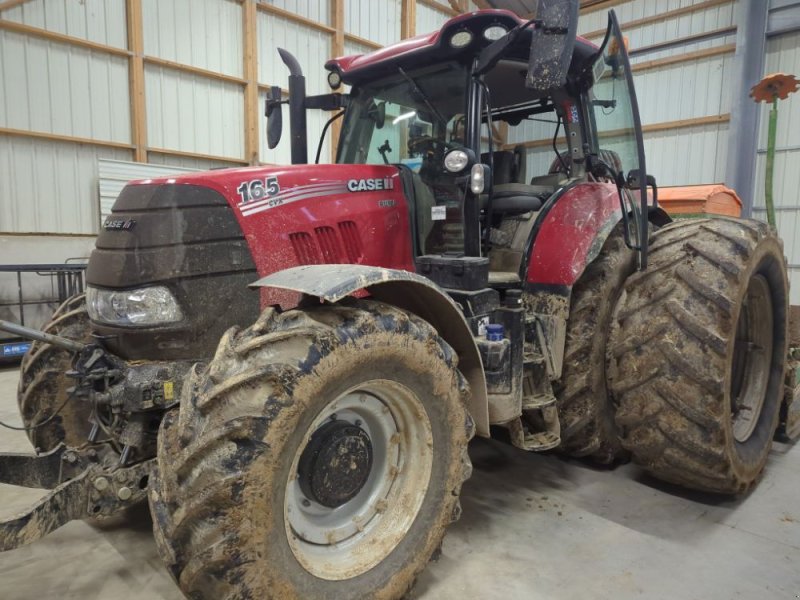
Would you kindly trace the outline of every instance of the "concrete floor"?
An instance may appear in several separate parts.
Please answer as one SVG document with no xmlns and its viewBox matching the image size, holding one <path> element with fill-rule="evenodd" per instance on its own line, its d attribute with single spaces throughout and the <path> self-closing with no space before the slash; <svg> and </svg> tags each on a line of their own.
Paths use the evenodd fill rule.
<svg viewBox="0 0 800 600">
<path fill-rule="evenodd" d="M 434 599 L 633 599 L 800 599 L 800 448 L 775 445 L 763 481 L 749 497 L 734 501 L 690 493 L 655 482 L 630 465 L 611 471 L 596 470 L 580 462 L 522 452 L 498 443 L 477 440 L 470 449 L 475 469 L 462 494 L 463 516 L 446 537 L 441 558 L 422 574 L 412 597 Z M 69 600 L 179 600 L 182 596 L 162 567 L 151 537 L 149 515 L 142 506 L 106 524 L 74 522 L 30 546 L 0 555 L 0 598 L 9 600 L 58 599 Z M 15 398 L 16 370 L 0 371 L 0 420 L 18 423 Z M 0 514 L 12 514 L 40 496 L 38 491 L 0 485 Z M 0 451 L 29 451 L 29 445 L 24 434 L 1 429 Z"/>
</svg>

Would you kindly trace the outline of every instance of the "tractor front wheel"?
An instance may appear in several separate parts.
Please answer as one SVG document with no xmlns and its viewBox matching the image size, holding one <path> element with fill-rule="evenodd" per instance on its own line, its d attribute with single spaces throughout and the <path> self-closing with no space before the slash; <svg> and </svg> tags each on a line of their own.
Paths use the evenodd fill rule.
<svg viewBox="0 0 800 600">
<path fill-rule="evenodd" d="M 783 374 L 787 349 L 788 285 L 782 244 L 771 228 L 756 221 L 717 218 L 676 222 L 658 231 L 652 240 L 649 269 L 629 277 L 617 308 L 609 342 L 609 374 L 612 393 L 619 404 L 616 420 L 623 434 L 623 445 L 632 452 L 634 460 L 658 478 L 691 488 L 720 493 L 743 493 L 755 483 L 765 464 L 778 419 L 783 392 Z"/>
<path fill-rule="evenodd" d="M 376 302 L 356 301 L 348 304 L 279 313 L 269 308 L 249 330 L 227 332 L 208 368 L 194 371 L 184 386 L 179 415 L 166 416 L 159 436 L 158 469 L 150 494 L 157 544 L 175 579 L 188 597 L 199 599 L 252 598 L 402 598 L 441 543 L 446 526 L 461 514 L 457 494 L 471 470 L 466 447 L 475 427 L 465 410 L 466 382 L 456 368 L 457 357 L 430 325 L 410 314 Z"/>
</svg>

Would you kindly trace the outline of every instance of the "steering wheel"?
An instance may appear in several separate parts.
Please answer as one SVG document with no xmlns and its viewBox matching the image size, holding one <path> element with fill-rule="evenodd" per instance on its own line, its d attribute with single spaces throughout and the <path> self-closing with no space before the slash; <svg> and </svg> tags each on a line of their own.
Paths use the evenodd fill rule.
<svg viewBox="0 0 800 600">
<path fill-rule="evenodd" d="M 437 149 L 440 149 L 442 155 L 446 153 L 447 151 L 456 147 L 456 144 L 450 143 L 443 140 L 425 135 L 427 136 L 421 136 L 408 140 L 408 149 L 409 153 L 421 153 L 426 154 L 435 153 Z"/>
</svg>

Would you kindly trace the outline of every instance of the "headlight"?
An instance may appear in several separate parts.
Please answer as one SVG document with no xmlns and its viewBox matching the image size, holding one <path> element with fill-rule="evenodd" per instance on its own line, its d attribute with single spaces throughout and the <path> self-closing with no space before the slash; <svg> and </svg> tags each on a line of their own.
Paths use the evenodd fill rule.
<svg viewBox="0 0 800 600">
<path fill-rule="evenodd" d="M 456 149 L 447 153 L 444 158 L 444 165 L 446 170 L 452 173 L 457 173 L 462 171 L 467 165 L 469 161 L 469 156 L 465 151 Z"/>
<path fill-rule="evenodd" d="M 486 28 L 483 32 L 483 36 L 486 40 L 491 41 L 495 41 L 503 37 L 507 33 L 507 29 L 500 25 L 493 25 Z"/>
<path fill-rule="evenodd" d="M 132 290 L 111 290 L 99 289 L 88 286 L 87 291 L 87 308 L 90 318 L 94 321 L 107 324 L 127 326 L 147 326 L 178 322 L 183 319 L 183 314 L 176 300 L 172 294 L 166 287 L 160 286 L 149 287 Z"/>
</svg>

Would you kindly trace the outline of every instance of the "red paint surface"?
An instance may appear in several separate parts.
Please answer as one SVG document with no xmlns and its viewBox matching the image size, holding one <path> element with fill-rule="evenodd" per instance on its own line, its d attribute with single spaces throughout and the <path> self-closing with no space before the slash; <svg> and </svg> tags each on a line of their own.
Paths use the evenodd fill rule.
<svg viewBox="0 0 800 600">
<path fill-rule="evenodd" d="M 599 231 L 612 222 L 616 223 L 621 217 L 618 192 L 615 184 L 601 183 L 581 183 L 572 188 L 559 198 L 546 216 L 536 237 L 528 266 L 527 283 L 572 286 L 586 267 L 589 251 Z"/>
<path fill-rule="evenodd" d="M 379 165 L 291 165 L 281 166 L 234 168 L 202 173 L 189 173 L 174 177 L 143 180 L 135 183 L 168 183 L 206 186 L 222 194 L 232 207 L 250 248 L 259 276 L 263 276 L 301 264 L 354 263 L 414 271 L 408 208 L 398 171 L 395 167 Z M 301 186 L 329 186 L 328 190 L 339 185 L 343 189 L 325 196 L 314 196 L 290 202 L 247 215 L 248 207 L 251 211 L 254 203 L 241 204 L 237 189 L 243 182 L 277 176 L 281 193 L 299 193 Z M 392 181 L 392 190 L 350 192 L 344 188 L 349 180 L 388 179 Z M 318 260 L 300 260 L 290 238 L 292 234 L 306 234 Z M 341 225 L 346 222 L 354 224 L 359 241 L 360 252 L 356 260 L 350 260 L 353 252 L 347 253 L 346 238 L 352 240 L 353 225 Z M 285 294 L 279 295 L 273 290 L 266 290 L 261 294 L 264 304 L 287 303 Z M 324 247 L 333 248 L 334 252 L 325 252 Z M 335 242 L 326 246 L 326 238 Z"/>
</svg>

